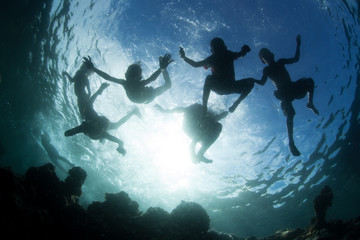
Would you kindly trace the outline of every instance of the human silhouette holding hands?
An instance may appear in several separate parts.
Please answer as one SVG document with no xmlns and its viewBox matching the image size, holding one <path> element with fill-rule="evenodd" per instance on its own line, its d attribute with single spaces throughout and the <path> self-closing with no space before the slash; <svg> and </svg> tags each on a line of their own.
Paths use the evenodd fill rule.
<svg viewBox="0 0 360 240">
<path fill-rule="evenodd" d="M 119 128 L 123 124 L 128 121 L 131 117 L 135 115 L 141 117 L 140 113 L 138 108 L 133 109 L 132 111 L 118 121 L 114 123 L 109 121 L 109 119 L 104 116 L 100 116 L 93 108 L 93 104 L 95 100 L 109 85 L 108 83 L 103 83 L 95 94 L 90 97 L 89 103 L 85 111 L 85 121 L 82 122 L 82 124 L 69 130 L 65 131 L 64 135 L 67 137 L 82 133 L 86 135 L 90 138 L 94 140 L 102 140 L 106 139 L 113 142 L 118 144 L 117 150 L 120 154 L 125 155 L 126 151 L 124 147 L 124 142 L 116 137 L 107 132 L 109 130 L 113 130 Z"/>
<path fill-rule="evenodd" d="M 159 105 L 155 105 L 156 109 L 163 113 L 184 113 L 183 128 L 184 132 L 192 139 L 190 146 L 190 148 L 194 164 L 195 163 L 203 162 L 206 163 L 211 163 L 214 161 L 205 157 L 204 155 L 211 145 L 216 141 L 220 134 L 222 130 L 222 124 L 218 122 L 226 116 L 229 112 L 225 111 L 219 114 L 215 114 L 211 112 L 207 112 L 204 116 L 203 111 L 203 105 L 195 103 L 186 107 L 178 107 L 170 109 L 164 109 Z M 196 146 L 198 143 L 202 145 L 196 154 L 195 150 Z"/>
<path fill-rule="evenodd" d="M 243 45 L 240 52 L 233 52 L 227 49 L 227 48 L 222 38 L 215 38 L 211 40 L 210 44 L 212 55 L 201 61 L 195 61 L 187 57 L 184 50 L 181 46 L 179 53 L 181 57 L 185 62 L 194 67 L 205 67 L 206 69 L 211 68 L 212 74 L 206 77 L 203 92 L 203 112 L 207 113 L 207 105 L 211 90 L 220 95 L 226 95 L 238 93 L 240 96 L 229 109 L 229 112 L 234 112 L 237 107 L 241 102 L 251 91 L 254 85 L 255 78 L 247 78 L 240 80 L 235 80 L 234 61 L 240 57 L 244 57 L 251 50 L 248 45 Z"/>
<path fill-rule="evenodd" d="M 41 136 L 41 141 L 42 145 L 46 151 L 50 159 L 59 169 L 65 173 L 67 173 L 66 169 L 60 164 L 59 160 L 65 163 L 72 168 L 76 166 L 64 157 L 60 155 L 56 148 L 51 144 L 51 140 L 49 134 L 46 132 L 44 132 Z"/>
<path fill-rule="evenodd" d="M 165 57 L 159 57 L 159 69 L 154 72 L 148 79 L 142 80 L 142 70 L 140 64 L 131 64 L 128 68 L 125 74 L 125 79 L 120 79 L 113 77 L 102 71 L 96 68 L 91 61 L 91 59 L 87 59 L 86 62 L 87 66 L 100 76 L 106 80 L 122 85 L 125 90 L 126 94 L 131 101 L 135 103 L 144 103 L 146 104 L 151 102 L 158 96 L 162 94 L 170 88 L 172 84 L 167 70 L 168 65 L 173 61 L 170 54 L 165 54 Z M 147 85 L 154 81 L 159 77 L 161 72 L 165 81 L 165 84 L 159 87 L 155 88 Z"/>
<path fill-rule="evenodd" d="M 288 134 L 290 151 L 294 156 L 298 156 L 301 154 L 295 145 L 293 137 L 293 121 L 295 114 L 295 110 L 291 102 L 296 99 L 303 99 L 308 93 L 308 100 L 307 107 L 313 111 L 317 116 L 319 112 L 313 104 L 314 82 L 312 78 L 302 78 L 293 83 L 285 66 L 285 64 L 291 64 L 296 62 L 299 60 L 300 54 L 301 36 L 297 34 L 296 43 L 297 43 L 295 55 L 293 58 L 283 58 L 275 61 L 273 52 L 266 48 L 262 48 L 259 53 L 260 60 L 264 63 L 269 65 L 263 69 L 263 75 L 260 81 L 258 80 L 255 82 L 261 85 L 265 84 L 268 78 L 272 80 L 277 90 L 274 93 L 275 97 L 281 101 L 281 107 L 284 114 L 287 118 L 286 122 Z"/>
<path fill-rule="evenodd" d="M 62 72 L 63 76 L 68 78 L 71 83 L 74 83 L 74 88 L 75 94 L 77 97 L 77 101 L 79 109 L 80 114 L 83 120 L 85 117 L 85 110 L 87 107 L 91 94 L 89 79 L 88 78 L 93 72 L 92 70 L 87 63 L 87 62 L 91 62 L 91 58 L 89 56 L 83 58 L 83 62 L 79 70 L 78 69 L 73 78 L 71 75 L 65 71 Z"/>
</svg>

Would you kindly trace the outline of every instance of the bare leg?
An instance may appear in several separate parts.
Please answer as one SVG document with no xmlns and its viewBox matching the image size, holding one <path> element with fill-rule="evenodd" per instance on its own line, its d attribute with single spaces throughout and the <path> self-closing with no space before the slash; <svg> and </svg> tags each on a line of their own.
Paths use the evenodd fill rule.
<svg viewBox="0 0 360 240">
<path fill-rule="evenodd" d="M 67 164 L 72 167 L 75 167 L 75 165 L 69 161 L 69 160 L 64 157 L 60 156 L 58 156 L 58 159 L 61 160 Z"/>
<path fill-rule="evenodd" d="M 316 115 L 319 115 L 319 111 L 316 108 L 313 103 L 314 86 L 314 82 L 313 79 L 309 78 L 307 80 L 309 85 L 310 85 L 308 92 L 308 100 L 307 107 L 313 111 Z"/>
<path fill-rule="evenodd" d="M 109 130 L 117 129 L 118 128 L 123 124 L 128 121 L 131 117 L 135 115 L 139 117 L 140 118 L 141 118 L 141 114 L 138 108 L 137 107 L 135 108 L 125 116 L 118 121 L 119 122 L 114 123 L 110 123 Z"/>
<path fill-rule="evenodd" d="M 233 104 L 229 109 L 230 114 L 231 113 L 234 112 L 237 107 L 241 102 L 242 100 L 246 98 L 253 88 L 255 79 L 251 78 L 246 78 L 248 79 L 243 79 L 235 82 L 238 86 L 234 89 L 234 92 L 240 93 L 240 95 L 239 97 Z"/>
<path fill-rule="evenodd" d="M 289 141 L 289 145 L 291 153 L 295 156 L 300 156 L 301 154 L 297 148 L 296 147 L 294 143 L 293 136 L 293 120 L 294 116 L 288 116 L 286 121 L 287 125 L 288 137 Z"/>
<path fill-rule="evenodd" d="M 76 127 L 69 130 L 65 131 L 64 135 L 67 137 L 75 135 L 81 133 L 83 133 L 85 129 L 85 124 L 87 123 L 83 122 L 82 124 Z"/>
<path fill-rule="evenodd" d="M 172 84 L 171 80 L 169 76 L 169 74 L 167 70 L 168 69 L 164 69 L 162 73 L 163 77 L 165 81 L 165 84 L 155 89 L 154 90 L 155 94 L 154 98 L 158 96 L 159 96 L 165 92 L 169 89 L 171 88 Z"/>
<path fill-rule="evenodd" d="M 103 138 L 118 144 L 118 148 L 116 150 L 121 154 L 124 156 L 126 154 L 126 150 L 124 149 L 124 145 L 123 141 L 119 139 L 114 136 L 113 136 L 106 132 L 106 134 L 105 132 Z"/>
<path fill-rule="evenodd" d="M 192 162 L 198 164 L 200 162 L 197 158 L 196 154 L 195 153 L 195 149 L 197 142 L 196 140 L 192 140 L 190 144 L 190 149 L 189 149 L 190 151 Z"/>
<path fill-rule="evenodd" d="M 98 96 L 102 94 L 103 90 L 107 88 L 110 84 L 106 83 L 102 83 L 102 84 L 99 88 L 90 98 L 90 104 L 93 104 L 95 100 Z"/>
<path fill-rule="evenodd" d="M 204 157 L 204 155 L 205 151 L 211 146 L 202 146 L 197 154 L 195 152 L 195 148 L 198 141 L 194 140 L 193 140 L 190 145 L 190 150 L 193 163 L 195 163 L 197 164 L 201 162 L 210 163 L 214 162 L 213 161 Z"/>
<path fill-rule="evenodd" d="M 207 113 L 207 105 L 210 94 L 211 88 L 212 78 L 213 77 L 209 75 L 209 76 L 206 77 L 205 82 L 203 89 L 203 113 Z"/>
<path fill-rule="evenodd" d="M 202 145 L 197 154 L 197 157 L 199 161 L 207 163 L 211 163 L 214 161 L 209 159 L 204 156 L 205 153 L 215 141 L 216 141 L 220 134 L 222 130 L 222 126 L 220 123 L 216 122 L 213 124 L 211 124 L 207 130 L 207 131 L 203 137 Z"/>
<path fill-rule="evenodd" d="M 198 161 L 206 163 L 212 163 L 213 161 L 213 160 L 206 158 L 204 155 L 206 151 L 210 146 L 208 145 L 204 146 L 206 145 L 202 145 L 196 156 L 196 157 L 198 160 Z"/>
<path fill-rule="evenodd" d="M 213 161 L 214 160 L 207 159 L 204 155 L 205 153 L 216 139 L 212 139 L 209 141 L 203 141 L 202 145 L 197 154 L 196 155 L 197 159 L 200 161 L 207 163 L 212 163 Z"/>
</svg>

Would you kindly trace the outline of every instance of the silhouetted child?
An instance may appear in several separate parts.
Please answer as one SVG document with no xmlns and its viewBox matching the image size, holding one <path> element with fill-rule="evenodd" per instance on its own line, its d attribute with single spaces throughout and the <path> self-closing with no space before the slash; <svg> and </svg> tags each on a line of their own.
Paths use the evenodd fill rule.
<svg viewBox="0 0 360 240">
<path fill-rule="evenodd" d="M 259 56 L 262 62 L 268 64 L 268 66 L 264 68 L 262 79 L 255 82 L 261 85 L 265 84 L 268 78 L 272 80 L 277 90 L 274 93 L 275 97 L 281 101 L 281 107 L 284 114 L 287 118 L 287 126 L 290 151 L 294 156 L 298 156 L 301 154 L 294 144 L 293 135 L 293 121 L 295 113 L 295 110 L 292 105 L 292 100 L 304 98 L 308 92 L 308 100 L 307 107 L 311 109 L 316 115 L 320 114 L 313 104 L 314 84 L 313 78 L 302 78 L 295 82 L 292 82 L 289 74 L 284 65 L 294 63 L 299 60 L 301 39 L 299 34 L 296 39 L 297 44 L 295 56 L 292 58 L 283 58 L 276 61 L 274 59 L 274 54 L 270 50 L 263 48 L 259 51 Z"/>
<path fill-rule="evenodd" d="M 240 80 L 235 80 L 234 61 L 240 57 L 244 57 L 250 50 L 249 46 L 245 45 L 242 48 L 240 52 L 233 52 L 228 50 L 224 42 L 221 38 L 215 38 L 211 40 L 210 44 L 212 55 L 203 60 L 197 62 L 186 57 L 184 49 L 181 46 L 179 52 L 184 61 L 194 67 L 205 67 L 206 69 L 211 68 L 212 72 L 212 75 L 208 75 L 205 80 L 203 91 L 203 107 L 204 113 L 206 113 L 208 100 L 211 90 L 220 95 L 240 94 L 239 98 L 237 99 L 229 109 L 229 112 L 234 112 L 237 107 L 240 103 L 251 91 L 254 85 L 255 78 L 248 78 Z"/>
<path fill-rule="evenodd" d="M 79 70 L 75 73 L 74 77 L 71 77 L 70 74 L 64 71 L 62 74 L 68 78 L 71 83 L 74 83 L 74 88 L 75 94 L 77 97 L 77 101 L 80 113 L 82 119 L 85 119 L 85 114 L 84 112 L 88 104 L 91 94 L 90 85 L 88 77 L 89 76 L 93 73 L 92 69 L 87 66 L 89 65 L 85 63 L 92 60 L 89 56 L 88 58 L 84 57 L 84 61 Z"/>
<path fill-rule="evenodd" d="M 106 83 L 103 83 L 96 93 L 91 97 L 88 106 L 85 111 L 85 121 L 83 121 L 81 125 L 66 131 L 64 135 L 67 137 L 72 136 L 76 134 L 82 133 L 86 135 L 90 138 L 94 140 L 102 140 L 106 139 L 113 142 L 117 143 L 118 145 L 117 151 L 123 155 L 125 155 L 126 151 L 124 148 L 124 142 L 112 135 L 107 132 L 109 130 L 117 129 L 134 115 L 141 117 L 138 109 L 136 108 L 129 113 L 124 117 L 119 120 L 119 121 L 114 123 L 109 121 L 105 116 L 100 116 L 93 108 L 93 104 L 97 96 L 101 94 L 105 88 L 110 85 Z"/>
<path fill-rule="evenodd" d="M 326 220 L 325 218 L 327 209 L 332 206 L 333 194 L 332 189 L 328 186 L 326 185 L 321 191 L 319 195 L 313 200 L 313 205 L 316 215 L 316 216 L 312 221 L 312 227 L 314 227 L 318 229 L 320 229 L 326 226 Z"/>
<path fill-rule="evenodd" d="M 66 175 L 67 171 L 59 162 L 60 159 L 62 161 L 71 167 L 72 168 L 76 166 L 64 157 L 60 155 L 56 148 L 51 144 L 51 140 L 49 135 L 47 134 L 49 133 L 44 132 L 41 136 L 41 141 L 42 145 L 46 151 L 51 161 L 62 171 L 63 171 Z"/>
<path fill-rule="evenodd" d="M 222 119 L 227 116 L 228 112 L 226 111 L 221 113 L 217 115 L 211 112 L 207 112 L 204 116 L 203 111 L 203 106 L 200 104 L 193 104 L 186 107 L 178 107 L 170 109 L 164 109 L 159 105 L 154 106 L 163 113 L 184 113 L 183 128 L 184 132 L 192 139 L 190 147 L 192 156 L 195 163 L 203 162 L 212 164 L 213 160 L 207 159 L 204 155 L 208 149 L 216 140 L 219 136 L 222 130 L 222 125 L 218 122 Z M 201 144 L 201 147 L 196 154 L 195 149 L 197 143 Z"/>
<path fill-rule="evenodd" d="M 106 80 L 117 83 L 123 86 L 128 97 L 132 102 L 137 103 L 144 103 L 146 104 L 151 102 L 158 96 L 162 94 L 170 88 L 172 84 L 168 73 L 166 69 L 169 64 L 173 61 L 170 54 L 165 54 L 165 57 L 159 57 L 159 62 L 160 68 L 153 73 L 148 79 L 142 81 L 142 70 L 140 64 L 133 64 L 129 66 L 125 74 L 125 79 L 117 79 L 98 69 L 94 66 L 90 59 L 86 60 L 87 66 L 93 70 L 93 71 Z M 156 80 L 160 74 L 162 72 L 165 82 L 165 84 L 159 87 L 155 88 L 147 85 Z"/>
</svg>

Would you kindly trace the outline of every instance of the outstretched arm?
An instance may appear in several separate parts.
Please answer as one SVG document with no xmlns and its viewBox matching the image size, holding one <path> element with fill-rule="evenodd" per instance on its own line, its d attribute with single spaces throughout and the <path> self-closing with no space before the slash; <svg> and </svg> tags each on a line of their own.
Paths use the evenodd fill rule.
<svg viewBox="0 0 360 240">
<path fill-rule="evenodd" d="M 162 69 L 160 68 L 156 70 L 150 77 L 145 80 L 141 81 L 142 85 L 145 86 L 150 83 L 156 80 L 159 76 L 162 71 Z"/>
<path fill-rule="evenodd" d="M 295 55 L 293 58 L 283 59 L 278 60 L 281 61 L 282 61 L 283 64 L 291 64 L 296 62 L 299 61 L 300 53 L 301 37 L 300 35 L 297 35 L 296 42 L 297 43 Z"/>
<path fill-rule="evenodd" d="M 178 107 L 169 109 L 165 109 L 163 108 L 158 104 L 157 103 L 154 107 L 159 111 L 162 113 L 180 113 L 185 112 L 186 108 L 182 107 Z"/>
<path fill-rule="evenodd" d="M 236 58 L 243 57 L 249 52 L 251 51 L 250 47 L 247 45 L 243 45 L 240 52 L 235 53 L 235 56 Z"/>
<path fill-rule="evenodd" d="M 185 56 L 185 52 L 183 48 L 181 46 L 179 52 L 181 58 L 187 63 L 193 67 L 201 67 L 205 65 L 206 65 L 206 64 L 205 60 L 199 61 L 198 62 L 188 58 L 188 57 Z"/>
<path fill-rule="evenodd" d="M 124 79 L 118 79 L 114 77 L 113 77 L 106 73 L 100 70 L 95 67 L 93 67 L 93 71 L 101 77 L 105 79 L 106 80 L 119 84 L 124 85 L 125 81 Z"/>
<path fill-rule="evenodd" d="M 99 88 L 90 98 L 90 104 L 93 104 L 96 98 L 103 93 L 104 89 L 105 89 L 110 85 L 107 83 L 102 83 L 102 84 Z"/>
<path fill-rule="evenodd" d="M 71 76 L 70 74 L 65 71 L 63 71 L 62 74 L 63 76 L 68 78 L 68 79 L 72 84 L 74 81 L 74 80 Z"/>
<path fill-rule="evenodd" d="M 173 61 L 170 54 L 165 54 L 164 57 L 160 56 L 159 59 L 159 65 L 160 65 L 159 69 L 154 72 L 148 79 L 142 81 L 142 83 L 144 86 L 157 79 L 161 72 L 162 72 L 166 82 L 171 80 L 170 79 L 169 76 L 166 70 L 166 69 L 171 62 L 173 62 Z M 166 78 L 167 77 L 169 78 Z"/>
<path fill-rule="evenodd" d="M 262 76 L 261 80 L 254 80 L 254 82 L 262 86 L 265 85 L 266 82 L 268 78 L 268 68 L 266 68 L 268 67 L 264 68 L 263 72 L 263 76 Z"/>
<path fill-rule="evenodd" d="M 84 56 L 84 60 L 83 62 L 92 70 L 101 77 L 105 79 L 106 80 L 117 83 L 122 85 L 126 82 L 125 81 L 124 79 L 119 79 L 115 78 L 104 72 L 96 68 L 92 62 L 90 57 L 86 58 Z"/>
</svg>

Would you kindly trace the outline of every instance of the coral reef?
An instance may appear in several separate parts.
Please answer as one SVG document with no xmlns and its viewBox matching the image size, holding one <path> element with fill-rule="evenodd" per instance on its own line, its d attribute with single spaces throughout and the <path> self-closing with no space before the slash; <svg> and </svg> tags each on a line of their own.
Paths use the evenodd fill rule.
<svg viewBox="0 0 360 240">
<path fill-rule="evenodd" d="M 327 208 L 331 206 L 333 195 L 330 187 L 326 186 L 314 200 L 314 208 L 316 215 L 307 229 L 299 229 L 278 231 L 274 235 L 263 238 L 242 238 L 229 234 L 222 233 L 209 229 L 210 219 L 204 208 L 195 202 L 182 202 L 170 213 L 160 208 L 150 208 L 144 213 L 140 212 L 138 203 L 134 201 L 124 192 L 106 194 L 104 202 L 95 201 L 86 209 L 79 205 L 78 200 L 82 193 L 81 187 L 87 176 L 86 172 L 78 166 L 68 170 L 68 176 L 63 182 L 56 176 L 54 164 L 49 163 L 39 167 L 32 167 L 23 175 L 16 175 L 8 168 L 0 168 L 0 239 L 115 239 L 125 239 L 188 240 L 243 240 L 248 239 L 257 240 L 295 239 L 299 240 L 306 239 L 360 239 L 360 217 L 346 222 L 339 221 L 331 222 L 326 222 L 325 217 Z"/>
</svg>

